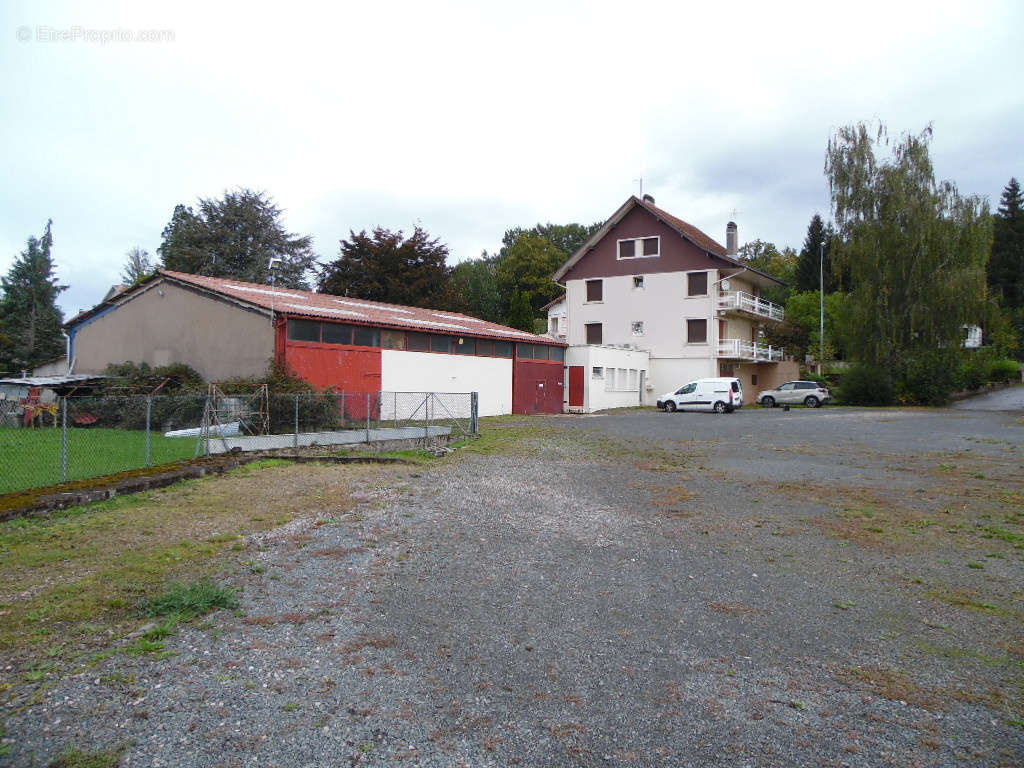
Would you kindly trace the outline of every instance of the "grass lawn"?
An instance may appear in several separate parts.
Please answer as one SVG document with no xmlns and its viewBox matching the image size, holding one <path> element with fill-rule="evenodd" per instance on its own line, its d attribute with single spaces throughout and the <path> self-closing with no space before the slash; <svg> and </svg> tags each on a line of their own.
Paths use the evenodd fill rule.
<svg viewBox="0 0 1024 768">
<path fill-rule="evenodd" d="M 81 659 L 82 652 L 94 652 L 139 625 L 144 619 L 144 601 L 159 596 L 172 581 L 189 582 L 237 571 L 238 561 L 253 558 L 252 547 L 242 537 L 289 522 L 297 514 L 316 509 L 327 518 L 342 514 L 352 506 L 351 491 L 402 470 L 389 466 L 294 465 L 280 460 L 263 460 L 219 476 L 183 482 L 167 488 L 58 511 L 47 517 L 18 518 L 0 524 L 0 659 L 42 665 Z M 0 703 L 18 673 L 0 668 Z"/>
<path fill-rule="evenodd" d="M 0 427 L 0 494 L 61 483 L 61 429 L 51 427 L 25 429 Z M 68 480 L 77 480 L 145 467 L 145 432 L 141 430 L 124 430 L 104 428 L 68 428 Z M 165 438 L 162 433 L 153 432 L 151 436 L 151 465 L 155 466 L 194 457 L 197 438 Z"/>
</svg>

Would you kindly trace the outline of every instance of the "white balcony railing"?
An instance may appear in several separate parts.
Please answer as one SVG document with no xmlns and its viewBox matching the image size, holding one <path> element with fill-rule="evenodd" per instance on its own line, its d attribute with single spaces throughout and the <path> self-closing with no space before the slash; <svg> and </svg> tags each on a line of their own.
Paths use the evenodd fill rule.
<svg viewBox="0 0 1024 768">
<path fill-rule="evenodd" d="M 737 359 L 755 361 L 774 362 L 783 361 L 784 348 L 736 339 L 720 339 L 717 346 L 717 354 L 718 358 Z"/>
<path fill-rule="evenodd" d="M 731 292 L 723 292 L 719 295 L 717 305 L 719 310 L 735 310 L 742 311 L 773 320 L 782 321 L 785 313 L 783 307 L 777 304 L 741 291 L 733 291 Z"/>
</svg>

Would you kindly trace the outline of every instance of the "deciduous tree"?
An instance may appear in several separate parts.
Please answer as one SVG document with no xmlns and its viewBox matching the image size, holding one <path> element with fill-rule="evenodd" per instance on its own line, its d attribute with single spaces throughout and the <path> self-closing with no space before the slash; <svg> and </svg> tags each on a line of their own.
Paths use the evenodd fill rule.
<svg viewBox="0 0 1024 768">
<path fill-rule="evenodd" d="M 496 263 L 498 258 L 488 255 L 485 250 L 479 259 L 468 259 L 454 266 L 452 274 L 453 291 L 461 300 L 461 310 L 473 316 L 493 322 L 504 322 L 502 299 L 498 284 Z"/>
<path fill-rule="evenodd" d="M 768 300 L 784 306 L 792 290 L 793 277 L 797 261 L 797 254 L 792 248 L 786 247 L 780 251 L 773 243 L 757 239 L 739 247 L 738 257 L 753 268 L 766 273 L 786 284 L 782 286 L 772 286 L 763 290 L 762 295 Z"/>
<path fill-rule="evenodd" d="M 11 267 L 6 277 L 1 279 L 3 294 L 0 304 L 0 325 L 3 329 L 0 339 L 0 365 L 10 370 L 31 369 L 41 363 L 59 356 L 64 350 L 64 342 L 61 335 L 62 314 L 56 303 L 56 297 L 67 288 L 58 284 L 51 255 L 53 242 L 52 221 L 48 221 L 42 238 L 29 237 L 26 248 Z"/>
<path fill-rule="evenodd" d="M 264 192 L 241 189 L 234 192 L 226 192 L 222 199 L 200 199 L 196 213 L 189 207 L 178 204 L 162 234 L 162 243 L 158 250 L 163 266 L 171 270 L 259 283 L 269 283 L 271 259 L 276 259 L 273 280 L 276 285 L 302 289 L 308 288 L 307 276 L 315 267 L 316 254 L 312 251 L 312 237 L 287 232 L 280 219 L 282 212 Z"/>
<path fill-rule="evenodd" d="M 987 205 L 980 197 L 960 195 L 952 181 L 936 182 L 928 148 L 932 134 L 930 126 L 918 135 L 903 135 L 891 148 L 884 124 L 872 130 L 862 123 L 841 128 L 828 141 L 825 170 L 830 185 L 833 214 L 841 238 L 833 258 L 838 267 L 848 269 L 851 281 L 849 346 L 861 361 L 892 370 L 905 398 L 931 402 L 941 401 L 945 395 L 934 387 L 923 393 L 913 390 L 922 380 L 922 369 L 934 369 L 935 381 L 944 381 L 942 371 L 954 368 L 962 336 L 961 325 L 977 322 L 984 312 L 986 266 L 992 243 L 992 227 Z"/>
<path fill-rule="evenodd" d="M 320 276 L 318 290 L 325 293 L 412 306 L 451 310 L 456 302 L 452 289 L 451 270 L 447 265 L 448 247 L 418 226 L 407 238 L 402 231 L 392 231 L 379 227 L 369 234 L 364 230 L 358 233 L 351 232 L 348 240 L 340 240 L 340 257 L 327 265 Z"/>
<path fill-rule="evenodd" d="M 126 262 L 121 277 L 122 282 L 126 285 L 131 285 L 153 273 L 154 268 L 150 260 L 149 252 L 136 245 L 126 253 Z"/>
<path fill-rule="evenodd" d="M 552 280 L 552 275 L 567 259 L 566 253 L 543 236 L 529 232 L 522 232 L 500 252 L 496 266 L 498 289 L 508 302 L 506 313 L 510 319 L 516 314 L 513 310 L 512 299 L 517 293 L 524 297 L 534 317 L 540 315 L 540 308 L 561 294 L 562 288 Z"/>
</svg>

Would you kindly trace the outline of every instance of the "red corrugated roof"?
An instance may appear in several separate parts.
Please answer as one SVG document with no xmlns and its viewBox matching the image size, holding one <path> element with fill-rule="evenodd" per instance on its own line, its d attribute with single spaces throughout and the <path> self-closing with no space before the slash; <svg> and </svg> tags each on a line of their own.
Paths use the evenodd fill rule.
<svg viewBox="0 0 1024 768">
<path fill-rule="evenodd" d="M 507 340 L 524 341 L 564 346 L 565 344 L 547 336 L 540 336 L 458 313 L 398 305 L 244 282 L 235 280 L 182 273 L 161 269 L 158 273 L 170 279 L 186 283 L 286 315 L 327 319 L 343 322 L 384 326 L 422 332 L 436 332 Z"/>
</svg>

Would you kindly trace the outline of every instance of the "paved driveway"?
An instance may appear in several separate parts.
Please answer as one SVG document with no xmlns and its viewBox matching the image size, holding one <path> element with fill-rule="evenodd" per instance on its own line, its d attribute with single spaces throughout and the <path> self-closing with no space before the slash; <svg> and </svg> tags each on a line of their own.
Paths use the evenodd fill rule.
<svg viewBox="0 0 1024 768">
<path fill-rule="evenodd" d="M 966 410 L 983 410 L 1024 411 L 1024 385 L 1017 385 L 1010 388 L 965 399 L 954 404 L 954 408 Z"/>
<path fill-rule="evenodd" d="M 535 418 L 486 424 L 490 441 L 431 468 L 412 468 L 367 492 L 358 512 L 332 519 L 326 507 L 251 545 L 260 567 L 235 575 L 245 588 L 243 609 L 167 641 L 179 655 L 163 662 L 122 656 L 61 683 L 7 721 L 18 762 L 39 765 L 70 741 L 95 748 L 127 743 L 130 765 L 222 766 L 977 766 L 1020 765 L 1024 753 L 1022 585 L 1024 581 L 1024 424 L 1017 416 L 990 412 L 828 408 L 669 415 L 647 410 L 586 417 Z M 101 683 L 115 674 L 134 683 L 122 688 Z"/>
</svg>

